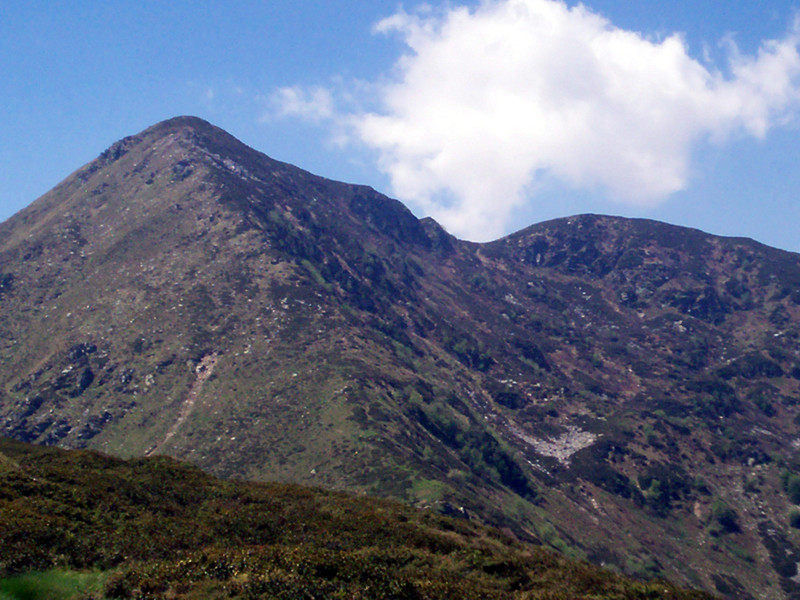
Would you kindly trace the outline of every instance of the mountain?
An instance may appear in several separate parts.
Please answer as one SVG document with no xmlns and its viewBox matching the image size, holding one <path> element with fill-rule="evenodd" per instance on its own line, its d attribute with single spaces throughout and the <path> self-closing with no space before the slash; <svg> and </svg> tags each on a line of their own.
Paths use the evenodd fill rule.
<svg viewBox="0 0 800 600">
<path fill-rule="evenodd" d="M 119 142 L 0 227 L 0 434 L 39 444 L 95 449 L 121 456 L 170 455 L 224 477 L 301 483 L 392 497 L 512 530 L 515 535 L 641 577 L 664 576 L 682 585 L 740 598 L 800 597 L 800 459 L 796 456 L 800 437 L 800 255 L 652 221 L 585 215 L 538 224 L 492 243 L 478 244 L 456 240 L 431 219 L 418 220 L 401 204 L 369 188 L 330 181 L 264 156 L 203 120 L 179 116 Z"/>
<path fill-rule="evenodd" d="M 59 597 L 56 590 L 78 588 L 63 598 L 232 598 L 479 599 L 594 598 L 711 599 L 710 595 L 684 591 L 662 581 L 636 582 L 515 540 L 500 531 L 391 502 L 283 484 L 259 484 L 223 481 L 164 457 L 139 458 L 127 462 L 89 451 L 65 451 L 0 440 L 0 597 L 12 600 Z"/>
</svg>

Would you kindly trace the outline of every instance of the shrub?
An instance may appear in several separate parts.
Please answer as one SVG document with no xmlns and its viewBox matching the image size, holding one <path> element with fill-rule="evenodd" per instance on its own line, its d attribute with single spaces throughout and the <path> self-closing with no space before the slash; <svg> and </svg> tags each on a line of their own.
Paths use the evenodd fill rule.
<svg viewBox="0 0 800 600">
<path fill-rule="evenodd" d="M 784 487 L 791 502 L 795 504 L 800 504 L 800 476 L 793 474 L 789 474 L 785 480 Z"/>
<path fill-rule="evenodd" d="M 789 522 L 790 526 L 796 529 L 800 529 L 800 511 L 795 509 L 789 512 Z"/>
<path fill-rule="evenodd" d="M 738 522 L 738 516 L 735 510 L 719 499 L 714 501 L 711 512 L 714 520 L 714 525 L 712 529 L 712 534 L 725 534 L 739 532 L 740 528 Z"/>
</svg>

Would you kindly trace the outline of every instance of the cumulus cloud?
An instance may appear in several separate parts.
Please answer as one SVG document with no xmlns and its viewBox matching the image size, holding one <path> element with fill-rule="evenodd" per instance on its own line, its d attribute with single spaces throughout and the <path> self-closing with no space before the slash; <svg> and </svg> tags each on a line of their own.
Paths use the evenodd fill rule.
<svg viewBox="0 0 800 600">
<path fill-rule="evenodd" d="M 701 140 L 723 141 L 732 135 L 765 136 L 770 128 L 792 118 L 800 103 L 800 29 L 796 24 L 783 39 L 764 42 L 755 56 L 745 56 L 729 41 L 728 62 L 722 70 L 693 58 L 680 34 L 657 40 L 615 27 L 609 20 L 581 5 L 570 7 L 560 0 L 484 0 L 477 9 L 458 7 L 412 14 L 401 11 L 375 25 L 378 33 L 399 35 L 407 50 L 384 81 L 377 83 L 378 104 L 374 109 L 335 114 L 332 101 L 320 88 L 307 92 L 285 90 L 285 113 L 347 122 L 353 136 L 377 153 L 379 167 L 388 175 L 395 195 L 434 216 L 455 234 L 481 241 L 504 233 L 515 208 L 536 200 L 536 187 L 542 176 L 553 177 L 575 188 L 603 190 L 610 198 L 633 205 L 652 206 L 688 185 L 692 148 Z"/>
</svg>

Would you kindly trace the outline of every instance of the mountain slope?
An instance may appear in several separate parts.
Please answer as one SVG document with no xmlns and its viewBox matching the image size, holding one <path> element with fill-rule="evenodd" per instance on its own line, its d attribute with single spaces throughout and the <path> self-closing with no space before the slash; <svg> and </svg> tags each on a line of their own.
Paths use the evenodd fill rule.
<svg viewBox="0 0 800 600">
<path fill-rule="evenodd" d="M 36 569 L 68 568 L 99 571 L 104 577 L 104 595 L 116 598 L 421 598 L 707 598 L 705 594 L 683 591 L 663 582 L 639 583 L 516 541 L 498 531 L 394 503 L 288 485 L 221 481 L 165 457 L 120 461 L 93 452 L 44 449 L 0 439 L 0 457 L 15 467 L 0 470 L 0 577 Z M 9 582 L 0 578 L 0 595 Z"/>
<path fill-rule="evenodd" d="M 522 538 L 538 539 L 561 550 L 643 576 L 665 575 L 679 582 L 737 597 L 797 597 L 800 537 L 789 521 L 795 502 L 800 502 L 800 472 L 795 455 L 800 371 L 800 259 L 748 240 L 728 239 L 650 221 L 587 215 L 540 224 L 486 245 L 453 239 L 431 219 L 418 220 L 399 203 L 364 187 L 328 181 L 260 154 L 202 120 L 181 116 L 123 140 L 0 227 L 0 431 L 23 441 L 100 449 L 123 456 L 171 454 L 222 476 L 308 483 L 390 496 L 512 528 Z"/>
</svg>

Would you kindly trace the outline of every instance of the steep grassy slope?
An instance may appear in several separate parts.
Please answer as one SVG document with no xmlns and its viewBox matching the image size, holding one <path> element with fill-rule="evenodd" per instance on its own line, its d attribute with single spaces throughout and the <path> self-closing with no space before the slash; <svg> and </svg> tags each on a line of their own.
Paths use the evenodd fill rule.
<svg viewBox="0 0 800 600">
<path fill-rule="evenodd" d="M 511 528 L 521 537 L 645 577 L 659 575 L 734 597 L 799 597 L 800 534 L 791 515 L 800 499 L 800 466 L 796 457 L 800 388 L 800 258 L 747 240 L 725 239 L 659 223 L 588 215 L 540 224 L 488 245 L 456 241 L 430 219 L 417 220 L 404 206 L 365 187 L 332 182 L 268 158 L 201 120 L 181 117 L 121 141 L 0 228 L 0 430 L 9 437 L 42 444 L 93 448 L 123 456 L 170 454 L 221 476 L 304 483 L 377 494 Z"/>
<path fill-rule="evenodd" d="M 126 462 L 92 452 L 45 449 L 0 439 L 0 575 L 8 576 L 36 569 L 78 569 L 104 572 L 103 597 L 126 598 L 485 598 L 703 598 L 702 594 L 683 591 L 663 582 L 638 583 L 518 542 L 500 532 L 389 502 L 294 486 L 221 481 L 167 458 L 138 459 Z M 0 579 L 0 591 L 35 589 L 36 577 L 27 576 L 28 587 Z M 47 578 L 39 578 L 39 597 L 48 597 Z M 67 574 L 49 578 L 51 587 L 71 579 Z"/>
</svg>

